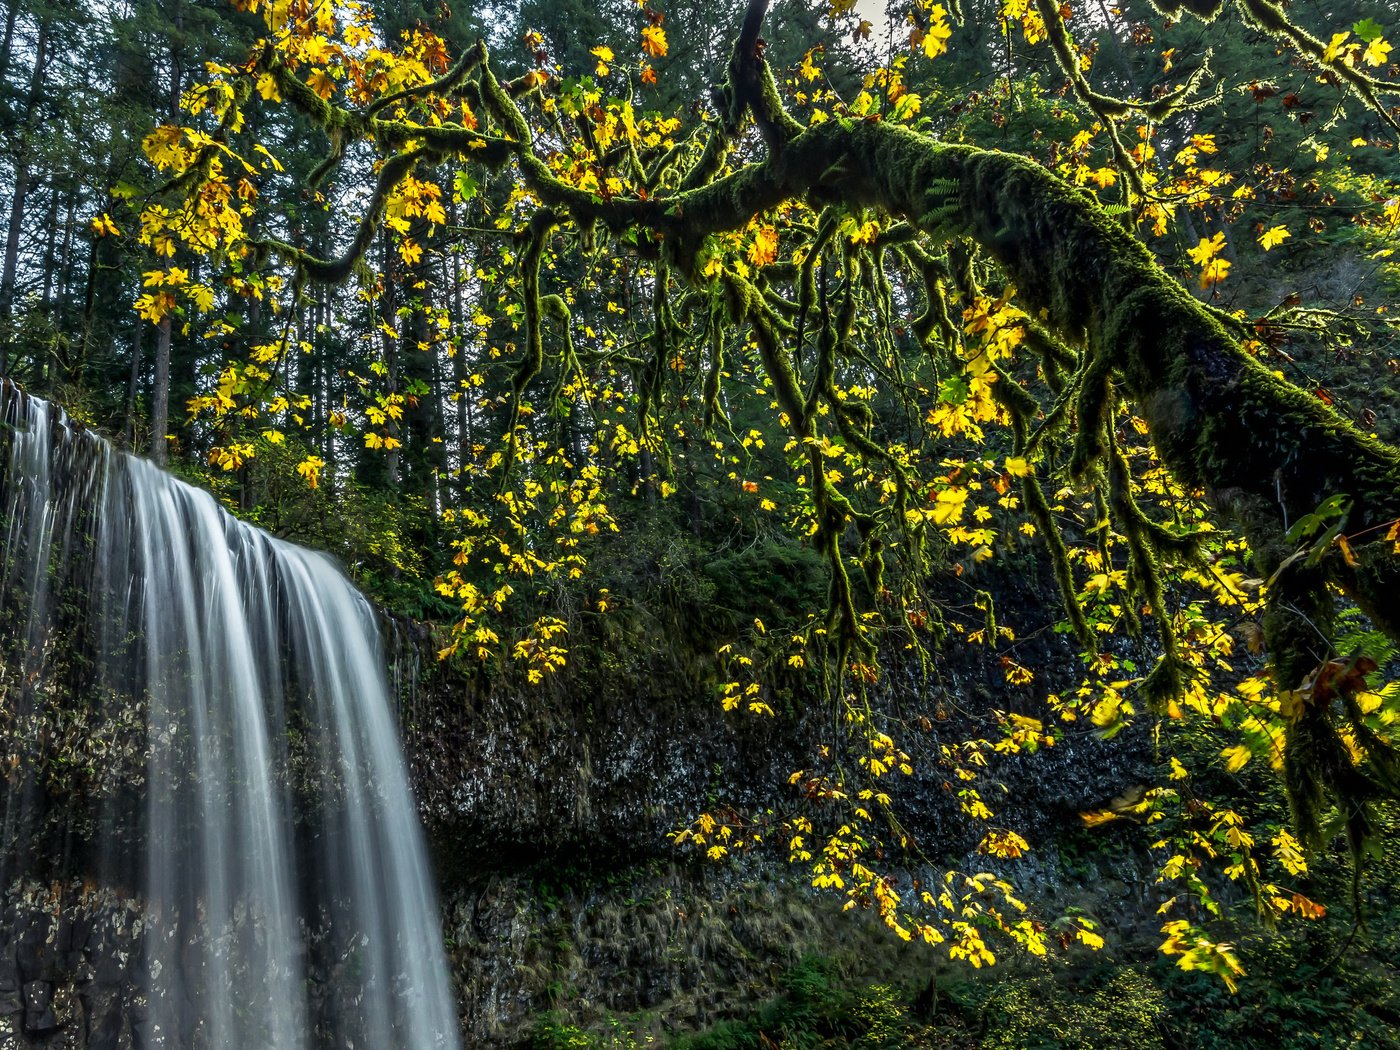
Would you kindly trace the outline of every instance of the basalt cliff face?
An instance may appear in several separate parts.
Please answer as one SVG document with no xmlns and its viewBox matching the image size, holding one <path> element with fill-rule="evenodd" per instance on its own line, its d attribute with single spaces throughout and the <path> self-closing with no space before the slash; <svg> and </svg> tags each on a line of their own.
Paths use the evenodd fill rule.
<svg viewBox="0 0 1400 1050">
<path fill-rule="evenodd" d="M 407 750 L 444 897 L 445 928 L 466 1038 L 475 1045 L 527 1045 L 532 1026 L 551 1013 L 585 1024 L 631 1017 L 640 1031 L 659 1036 L 743 1015 L 774 993 L 778 976 L 808 953 L 855 960 L 867 975 L 929 971 L 944 954 L 902 944 L 867 913 L 841 913 L 841 897 L 818 894 L 786 859 L 785 842 L 716 864 L 674 849 L 668 836 L 703 810 L 754 813 L 793 805 L 792 771 L 809 767 L 833 731 L 829 711 L 792 679 L 775 690 L 785 699 L 774 718 L 723 712 L 717 696 L 717 673 L 680 623 L 654 635 L 615 624 L 576 639 L 571 663 L 537 687 L 436 662 L 427 627 L 399 623 L 402 714 Z M 1092 902 L 1124 931 L 1151 922 L 1160 899 L 1141 857 L 1125 862 L 1108 883 L 1089 889 L 1060 869 L 1052 851 L 1002 865 L 973 851 L 987 828 L 962 816 L 941 747 L 988 731 L 980 716 L 995 708 L 1043 716 L 1044 687 L 1012 689 L 995 654 L 951 646 L 933 676 L 896 672 L 872 694 L 912 761 L 914 774 L 891 781 L 896 812 L 924 851 L 926 868 L 997 869 L 1049 912 Z M 1042 846 L 1078 821 L 1075 812 L 1104 803 L 1147 777 L 1148 750 L 1142 737 L 1103 742 L 1086 730 L 1035 753 L 995 760 L 982 785 L 1001 825 L 1015 827 Z M 1061 636 L 1048 632 L 1019 655 L 1046 668 L 1074 666 Z M 989 578 L 1009 605 L 1018 595 L 1016 580 Z M 1044 604 L 1031 607 L 1038 616 L 1054 616 Z"/>
</svg>

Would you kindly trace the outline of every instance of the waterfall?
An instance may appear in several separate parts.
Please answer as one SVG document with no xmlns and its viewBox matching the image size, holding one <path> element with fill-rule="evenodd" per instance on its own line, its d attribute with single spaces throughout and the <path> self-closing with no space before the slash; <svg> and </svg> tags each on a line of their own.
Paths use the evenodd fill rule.
<svg viewBox="0 0 1400 1050">
<path fill-rule="evenodd" d="M 374 610 L 326 556 L 290 545 L 229 516 L 210 495 L 106 444 L 50 406 L 6 384 L 0 391 L 0 818 L 0 886 L 72 883 L 133 902 L 142 953 L 122 1000 L 129 1044 L 178 1050 L 318 1047 L 421 1050 L 459 1046 L 434 888 L 388 694 Z"/>
</svg>

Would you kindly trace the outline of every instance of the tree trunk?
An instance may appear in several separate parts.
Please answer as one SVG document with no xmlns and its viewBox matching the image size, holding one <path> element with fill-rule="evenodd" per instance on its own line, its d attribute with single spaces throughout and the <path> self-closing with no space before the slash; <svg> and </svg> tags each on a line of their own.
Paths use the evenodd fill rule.
<svg viewBox="0 0 1400 1050">
<path fill-rule="evenodd" d="M 61 328 L 55 316 L 53 293 L 57 267 L 58 251 L 57 240 L 58 196 L 55 191 L 50 197 L 44 220 L 45 236 L 43 258 L 41 266 L 43 283 L 39 303 L 48 331 L 40 331 L 40 338 L 44 340 L 42 359 L 35 361 L 36 381 L 49 397 L 53 396 L 56 384 L 55 373 L 60 368 L 59 347 Z"/>
<path fill-rule="evenodd" d="M 168 314 L 161 318 L 160 328 L 155 329 L 155 387 L 151 395 L 151 457 L 157 466 L 165 466 L 167 443 L 167 432 L 169 428 L 169 403 L 171 399 L 171 321 Z"/>
<path fill-rule="evenodd" d="M 155 369 L 151 411 L 151 454 L 154 461 L 162 467 L 167 464 L 172 332 L 171 318 L 167 315 L 159 324 L 154 365 Z M 170 39 L 171 70 L 168 85 L 168 116 L 172 121 L 178 119 L 182 76 L 179 40 L 173 34 Z M 173 15 L 173 30 L 178 34 L 183 28 L 183 13 L 178 2 Z"/>
<path fill-rule="evenodd" d="M 132 358 L 126 406 L 126 417 L 124 429 L 125 439 L 125 447 L 132 450 L 136 448 L 137 417 L 136 412 L 142 375 L 143 357 L 143 336 L 145 329 L 144 320 L 134 326 L 133 335 Z"/>
<path fill-rule="evenodd" d="M 36 43 L 34 62 L 16 153 L 13 190 L 9 212 L 8 227 L 0 278 L 0 375 L 7 374 L 11 365 L 11 349 L 14 341 L 13 324 L 13 305 L 18 276 L 18 254 L 27 199 L 30 190 L 31 168 L 30 139 L 34 130 L 39 102 L 45 83 L 49 59 L 48 48 L 50 28 L 48 21 L 40 21 Z"/>
<path fill-rule="evenodd" d="M 164 467 L 167 462 L 167 432 L 169 428 L 168 416 L 172 327 L 171 319 L 168 314 L 159 322 L 155 358 L 155 375 L 151 413 L 151 457 L 158 466 Z"/>
<path fill-rule="evenodd" d="M 21 0 L 11 0 L 6 12 L 3 39 L 0 39 L 0 84 L 8 74 L 12 53 L 14 32 Z"/>
</svg>

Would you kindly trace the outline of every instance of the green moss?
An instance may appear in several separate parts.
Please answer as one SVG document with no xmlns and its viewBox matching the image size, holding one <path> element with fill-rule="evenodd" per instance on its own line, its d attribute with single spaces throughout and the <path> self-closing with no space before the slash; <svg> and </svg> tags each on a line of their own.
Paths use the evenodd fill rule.
<svg viewBox="0 0 1400 1050">
<path fill-rule="evenodd" d="M 767 623 L 780 624 L 797 610 L 819 607 L 824 599 L 825 562 L 811 547 L 775 542 L 768 542 L 749 546 L 735 553 L 707 561 L 703 571 L 712 582 L 715 605 L 738 612 L 740 624 L 758 617 Z"/>
</svg>

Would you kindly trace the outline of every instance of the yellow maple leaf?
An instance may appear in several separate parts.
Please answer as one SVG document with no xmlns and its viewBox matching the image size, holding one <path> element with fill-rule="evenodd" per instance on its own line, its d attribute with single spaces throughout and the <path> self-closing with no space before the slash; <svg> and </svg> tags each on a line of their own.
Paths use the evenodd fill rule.
<svg viewBox="0 0 1400 1050">
<path fill-rule="evenodd" d="M 168 292 L 160 292 L 156 294 L 143 294 L 134 301 L 134 307 L 142 318 L 154 323 L 158 323 L 174 309 L 175 303 L 173 296 Z"/>
<path fill-rule="evenodd" d="M 334 82 L 322 69 L 314 69 L 308 80 L 308 86 L 321 98 L 328 101 L 336 91 Z"/>
<path fill-rule="evenodd" d="M 324 460 L 314 455 L 310 455 L 297 465 L 296 469 L 298 474 L 304 478 L 311 489 L 317 489 L 320 471 L 325 465 Z"/>
<path fill-rule="evenodd" d="M 931 60 L 948 51 L 947 42 L 953 31 L 947 20 L 947 12 L 942 5 L 935 4 L 930 10 L 930 26 L 924 33 L 920 42 L 926 56 Z"/>
<path fill-rule="evenodd" d="M 945 525 L 957 522 L 961 518 L 968 495 L 966 489 L 953 487 L 936 493 L 934 506 L 928 514 L 935 524 Z"/>
<path fill-rule="evenodd" d="M 663 57 L 667 54 L 668 46 L 664 30 L 659 26 L 654 25 L 643 28 L 641 35 L 641 45 L 644 52 L 653 57 Z"/>
<path fill-rule="evenodd" d="M 1284 240 L 1291 237 L 1291 233 L 1285 226 L 1277 225 L 1263 232 L 1258 239 L 1261 246 L 1267 251 L 1278 245 Z"/>
<path fill-rule="evenodd" d="M 99 236 L 120 235 L 121 231 L 106 212 L 105 212 L 91 220 L 91 228 L 95 235 Z"/>
<path fill-rule="evenodd" d="M 1092 181 L 1100 188 L 1108 188 L 1115 184 L 1117 180 L 1117 173 L 1111 167 L 1102 167 L 1088 171 L 1087 178 Z"/>
<path fill-rule="evenodd" d="M 1385 65 L 1392 50 L 1392 46 L 1379 36 L 1370 42 L 1363 54 L 1363 58 L 1367 64 L 1377 67 Z"/>
<path fill-rule="evenodd" d="M 1213 257 L 1206 265 L 1203 270 L 1198 284 L 1202 289 L 1206 289 L 1225 280 L 1228 274 L 1231 264 L 1228 260 Z"/>
<path fill-rule="evenodd" d="M 194 284 L 189 287 L 188 296 L 200 312 L 208 312 L 213 308 L 215 296 L 213 291 L 209 286 L 202 284 Z"/>
<path fill-rule="evenodd" d="M 1012 859 L 1022 856 L 1029 848 L 1027 841 L 1014 831 L 1004 830 L 995 830 L 988 833 L 977 847 L 978 852 L 1004 859 Z"/>
<path fill-rule="evenodd" d="M 757 268 L 773 262 L 777 258 L 778 242 L 777 230 L 770 226 L 764 226 L 757 230 L 747 252 L 747 259 Z"/>
<path fill-rule="evenodd" d="M 1327 63 L 1332 63 L 1343 54 L 1344 43 L 1350 36 L 1350 31 L 1343 31 L 1333 35 L 1329 43 L 1324 50 L 1323 61 Z"/>
<path fill-rule="evenodd" d="M 180 144 L 184 130 L 177 126 L 166 124 L 156 128 L 143 139 L 142 147 L 149 160 L 157 167 L 163 170 L 170 167 L 178 166 L 182 167 L 188 158 L 188 153 Z"/>
<path fill-rule="evenodd" d="M 1249 762 L 1252 757 L 1248 749 L 1241 745 L 1222 750 L 1221 755 L 1225 760 L 1225 765 L 1227 772 L 1235 773 Z"/>
<path fill-rule="evenodd" d="M 1202 238 L 1196 248 L 1188 249 L 1188 254 L 1196 265 L 1204 265 L 1221 251 L 1225 244 L 1224 232 L 1218 232 L 1211 238 Z"/>
</svg>

